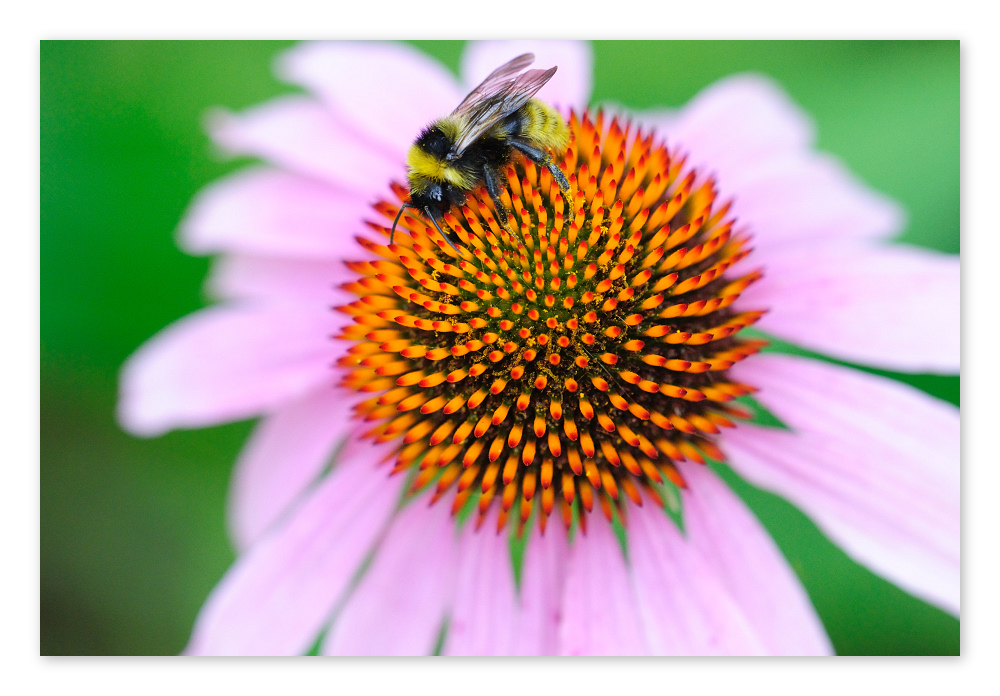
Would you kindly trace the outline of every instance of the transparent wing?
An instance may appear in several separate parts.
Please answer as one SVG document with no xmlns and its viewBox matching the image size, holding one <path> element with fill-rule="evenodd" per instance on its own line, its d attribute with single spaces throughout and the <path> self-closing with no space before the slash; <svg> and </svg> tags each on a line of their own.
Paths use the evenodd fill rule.
<svg viewBox="0 0 1000 696">
<path fill-rule="evenodd" d="M 501 80 L 493 80 L 493 76 L 508 66 L 503 66 L 488 77 L 478 90 L 490 81 L 489 89 L 479 94 L 476 101 L 470 101 L 468 97 L 454 113 L 462 115 L 463 127 L 453 148 L 454 155 L 459 155 L 498 122 L 524 105 L 550 80 L 557 70 L 555 66 L 546 70 L 530 70 L 519 75 L 515 78 L 509 79 L 509 71 Z"/>
<path fill-rule="evenodd" d="M 495 94 L 498 88 L 502 88 L 511 82 L 511 76 L 518 74 L 534 61 L 534 53 L 525 53 L 514 58 L 496 69 L 481 82 L 476 88 L 471 91 L 453 113 L 457 115 L 466 112 L 470 106 L 482 101 L 490 95 Z"/>
</svg>

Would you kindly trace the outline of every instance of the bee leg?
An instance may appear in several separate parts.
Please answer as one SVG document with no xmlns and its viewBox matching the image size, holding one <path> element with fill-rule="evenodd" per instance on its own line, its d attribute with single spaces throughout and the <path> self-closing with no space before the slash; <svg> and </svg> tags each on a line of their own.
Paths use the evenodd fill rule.
<svg viewBox="0 0 1000 696">
<path fill-rule="evenodd" d="M 429 208 L 424 208 L 424 213 L 432 223 L 436 229 L 441 235 L 455 251 L 460 257 L 461 255 L 457 247 L 451 239 L 442 229 L 439 225 L 436 219 Z"/>
<path fill-rule="evenodd" d="M 494 204 L 496 210 L 498 221 L 504 229 L 510 231 L 507 211 L 500 197 L 500 185 L 494 172 L 488 165 L 483 172 L 485 186 Z"/>
<path fill-rule="evenodd" d="M 545 151 L 539 149 L 517 140 L 511 140 L 510 144 L 538 165 L 546 167 L 549 170 L 564 196 L 569 204 L 573 205 L 573 197 L 569 187 L 569 183 L 562 171 Z"/>
</svg>

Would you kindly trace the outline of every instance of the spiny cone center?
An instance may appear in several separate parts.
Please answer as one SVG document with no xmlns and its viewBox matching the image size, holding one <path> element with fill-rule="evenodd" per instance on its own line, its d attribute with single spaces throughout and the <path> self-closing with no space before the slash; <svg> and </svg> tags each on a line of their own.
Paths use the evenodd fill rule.
<svg viewBox="0 0 1000 696">
<path fill-rule="evenodd" d="M 524 524 L 535 509 L 542 527 L 557 505 L 568 528 L 576 518 L 582 526 L 596 501 L 609 518 L 625 496 L 641 505 L 643 493 L 662 504 L 658 488 L 665 481 L 684 486 L 675 461 L 722 457 L 712 438 L 745 412 L 727 402 L 753 390 L 728 378 L 729 367 L 760 349 L 764 342 L 738 338 L 738 332 L 758 319 L 762 312 L 735 312 L 729 307 L 759 273 L 729 278 L 726 271 L 749 253 L 747 236 L 736 234 L 711 180 L 696 186 L 696 174 L 648 133 L 629 137 L 629 125 L 587 115 L 569 120 L 573 140 L 559 164 L 568 177 L 574 200 L 569 207 L 548 171 L 525 160 L 508 167 L 503 201 L 510 212 L 509 232 L 498 225 L 489 196 L 480 188 L 443 220 L 460 242 L 458 254 L 422 216 L 403 214 L 392 247 L 358 239 L 374 257 L 347 264 L 360 278 L 342 286 L 360 299 L 340 308 L 355 319 L 340 337 L 355 342 L 340 364 L 351 369 L 343 384 L 374 396 L 355 407 L 358 417 L 376 424 L 365 434 L 379 442 L 399 440 L 395 471 L 418 467 L 412 490 L 434 486 L 436 499 L 454 488 L 453 510 L 458 511 L 477 495 L 480 520 L 499 499 L 499 528 L 515 513 Z M 385 236 L 407 192 L 395 185 L 399 201 L 376 204 L 384 223 L 370 225 Z"/>
</svg>

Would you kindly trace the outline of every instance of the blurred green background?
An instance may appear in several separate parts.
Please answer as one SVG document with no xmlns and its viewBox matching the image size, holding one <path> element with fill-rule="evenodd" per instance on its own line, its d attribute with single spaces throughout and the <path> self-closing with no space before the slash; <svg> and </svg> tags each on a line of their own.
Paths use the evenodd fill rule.
<svg viewBox="0 0 1000 696">
<path fill-rule="evenodd" d="M 206 304 L 201 288 L 209 260 L 184 256 L 173 244 L 174 229 L 193 195 L 207 183 L 246 164 L 217 157 L 201 127 L 207 110 L 218 105 L 238 110 L 294 89 L 272 78 L 271 63 L 289 42 L 45 42 L 41 44 L 41 654 L 172 654 L 182 649 L 201 603 L 234 558 L 224 530 L 225 495 L 231 467 L 252 423 L 242 423 L 142 440 L 125 435 L 114 423 L 117 371 L 128 355 L 161 327 Z M 959 252 L 959 42 L 602 42 L 596 44 L 594 102 L 610 101 L 638 109 L 681 105 L 710 82 L 733 72 L 760 71 L 776 78 L 817 121 L 820 147 L 839 156 L 867 183 L 904 203 L 911 220 L 901 240 L 951 253 Z M 840 654 L 958 654 L 959 621 L 909 596 L 850 561 L 790 505 L 728 476 L 736 491 L 753 506 L 797 570 Z M 958 377 L 890 375 L 958 404 Z M 420 47 L 456 71 L 463 42 L 417 42 Z"/>
</svg>

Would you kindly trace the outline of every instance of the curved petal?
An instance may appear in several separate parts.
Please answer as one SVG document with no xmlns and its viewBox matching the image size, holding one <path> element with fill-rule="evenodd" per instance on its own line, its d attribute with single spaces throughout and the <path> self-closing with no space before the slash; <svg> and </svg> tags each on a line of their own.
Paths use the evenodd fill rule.
<svg viewBox="0 0 1000 696">
<path fill-rule="evenodd" d="M 523 562 L 520 592 L 521 606 L 520 628 L 516 648 L 516 655 L 557 655 L 559 651 L 558 637 L 561 614 L 562 596 L 564 591 L 568 550 L 566 535 L 562 529 L 553 524 L 543 536 L 536 525 L 526 546 Z"/>
<path fill-rule="evenodd" d="M 531 52 L 536 56 L 532 68 L 546 69 L 557 65 L 558 70 L 548 83 L 537 93 L 538 98 L 564 109 L 571 107 L 579 109 L 587 106 L 592 91 L 593 53 L 589 43 L 574 41 L 484 41 L 470 43 L 463 54 L 460 73 L 468 93 L 496 68 L 522 53 Z"/>
<path fill-rule="evenodd" d="M 279 74 L 290 82 L 303 86 L 321 98 L 340 118 L 382 145 L 385 153 L 401 161 L 421 129 L 433 121 L 451 113 L 463 98 L 455 77 L 437 61 L 408 45 L 376 42 L 317 42 L 301 44 L 283 55 L 279 63 Z"/>
<path fill-rule="evenodd" d="M 285 169 L 312 177 L 363 196 L 370 196 L 374 192 L 387 191 L 387 183 L 392 179 L 405 180 L 404 162 L 385 155 L 375 143 L 337 119 L 321 104 L 309 98 L 300 96 L 284 96 L 237 114 L 221 111 L 216 113 L 209 124 L 213 140 L 230 153 L 258 157 Z"/>
<path fill-rule="evenodd" d="M 671 145 L 678 145 L 686 152 L 692 152 L 691 164 L 696 166 L 710 164 L 724 179 L 740 177 L 770 161 L 805 150 L 814 143 L 815 127 L 811 119 L 794 103 L 777 83 L 764 75 L 740 74 L 719 80 L 700 92 L 679 111 L 666 114 L 663 120 L 653 113 L 647 115 L 646 120 L 666 130 L 662 133 Z"/>
<path fill-rule="evenodd" d="M 845 242 L 813 246 L 797 245 L 770 252 L 764 257 L 766 278 L 748 288 L 740 300 L 746 305 L 771 309 L 756 326 L 790 342 L 846 360 L 899 371 L 947 373 L 958 373 L 960 358 L 960 257 L 902 245 L 879 245 Z"/>
<path fill-rule="evenodd" d="M 906 216 L 899 204 L 865 185 L 837 159 L 828 154 L 803 152 L 774 159 L 754 169 L 748 167 L 742 180 L 720 177 L 718 182 L 725 196 L 735 198 L 731 211 L 753 234 L 758 257 L 773 249 L 784 249 L 790 242 L 813 246 L 818 242 L 851 239 L 881 239 L 890 237 L 903 229 Z"/>
<path fill-rule="evenodd" d="M 207 290 L 213 297 L 223 300 L 252 300 L 305 301 L 313 304 L 322 303 L 329 305 L 345 304 L 358 298 L 339 289 L 340 284 L 357 279 L 357 275 L 349 270 L 343 261 L 321 261 L 279 258 L 263 256 L 228 255 L 214 259 L 206 285 Z"/>
<path fill-rule="evenodd" d="M 600 513 L 589 515 L 587 535 L 577 535 L 570 549 L 562 609 L 562 623 L 559 630 L 560 654 L 565 655 L 602 655 L 635 656 L 650 655 L 650 649 L 643 636 L 642 609 L 635 597 L 621 548 L 607 520 Z"/>
<path fill-rule="evenodd" d="M 673 521 L 658 506 L 629 507 L 629 540 L 636 600 L 648 642 L 654 654 L 677 655 L 760 655 L 766 651 L 748 617 L 730 594 L 715 570 L 698 551 L 697 547 L 685 540 Z"/>
<path fill-rule="evenodd" d="M 643 123 L 654 126 L 672 148 L 678 148 L 701 173 L 715 177 L 724 201 L 734 199 L 732 214 L 755 234 L 758 247 L 799 240 L 810 243 L 819 238 L 841 239 L 845 236 L 876 238 L 890 236 L 902 228 L 904 214 L 896 202 L 866 187 L 835 158 L 810 151 L 816 131 L 810 119 L 773 80 L 760 75 L 734 75 L 707 87 L 679 112 L 652 112 L 639 116 Z"/>
<path fill-rule="evenodd" d="M 389 447 L 360 443 L 349 446 L 334 470 L 284 522 L 270 531 L 227 572 L 200 612 L 186 655 L 301 655 L 314 643 L 335 605 L 378 537 L 399 499 L 404 477 L 386 478 L 387 469 L 376 470 L 376 464 L 393 450 Z"/>
<path fill-rule="evenodd" d="M 426 497 L 413 501 L 396 516 L 384 539 L 380 542 L 373 561 L 328 633 L 323 646 L 323 653 L 329 655 L 378 656 L 418 656 L 431 654 L 443 622 L 454 580 L 455 526 L 448 505 L 441 503 L 428 507 Z"/>
<path fill-rule="evenodd" d="M 353 235 L 368 231 L 362 220 L 377 218 L 367 199 L 372 193 L 384 190 L 388 179 L 384 179 L 363 195 L 340 187 L 328 185 L 302 175 L 261 167 L 254 167 L 237 172 L 210 185 L 197 195 L 180 226 L 180 245 L 192 254 L 211 254 L 225 252 L 302 258 L 339 259 L 355 245 Z"/>
<path fill-rule="evenodd" d="M 767 355 L 756 357 L 736 371 L 738 378 L 762 389 L 754 396 L 792 430 L 743 426 L 726 434 L 724 443 L 732 468 L 756 485 L 776 492 L 796 504 L 854 559 L 917 596 L 956 614 L 960 603 L 960 527 L 959 410 L 906 385 L 858 371 L 792 356 Z"/>
<path fill-rule="evenodd" d="M 353 394 L 327 386 L 291 404 L 262 420 L 245 446 L 236 465 L 230 489 L 229 514 L 230 530 L 238 553 L 244 551 L 289 510 L 328 465 L 337 447 L 356 425 L 350 419 L 350 408 Z"/>
<path fill-rule="evenodd" d="M 461 534 L 454 599 L 447 635 L 442 654 L 473 656 L 505 656 L 513 654 L 518 626 L 518 613 L 516 591 L 512 563 L 506 530 L 496 532 L 496 513 L 489 514 L 479 530 L 471 522 L 466 524 Z"/>
<path fill-rule="evenodd" d="M 712 567 L 728 593 L 739 606 L 766 652 L 773 655 L 832 655 L 832 647 L 804 588 L 770 536 L 746 505 L 706 466 L 685 462 L 677 463 L 689 487 L 682 491 L 686 542 Z"/>
<path fill-rule="evenodd" d="M 271 303 L 251 305 L 214 306 L 197 312 L 170 325 L 137 350 L 122 369 L 118 417 L 124 428 L 137 435 L 154 436 L 175 428 L 202 427 L 260 415 L 336 379 L 331 366 L 343 350 L 329 338 L 350 319 L 323 307 Z"/>
</svg>

